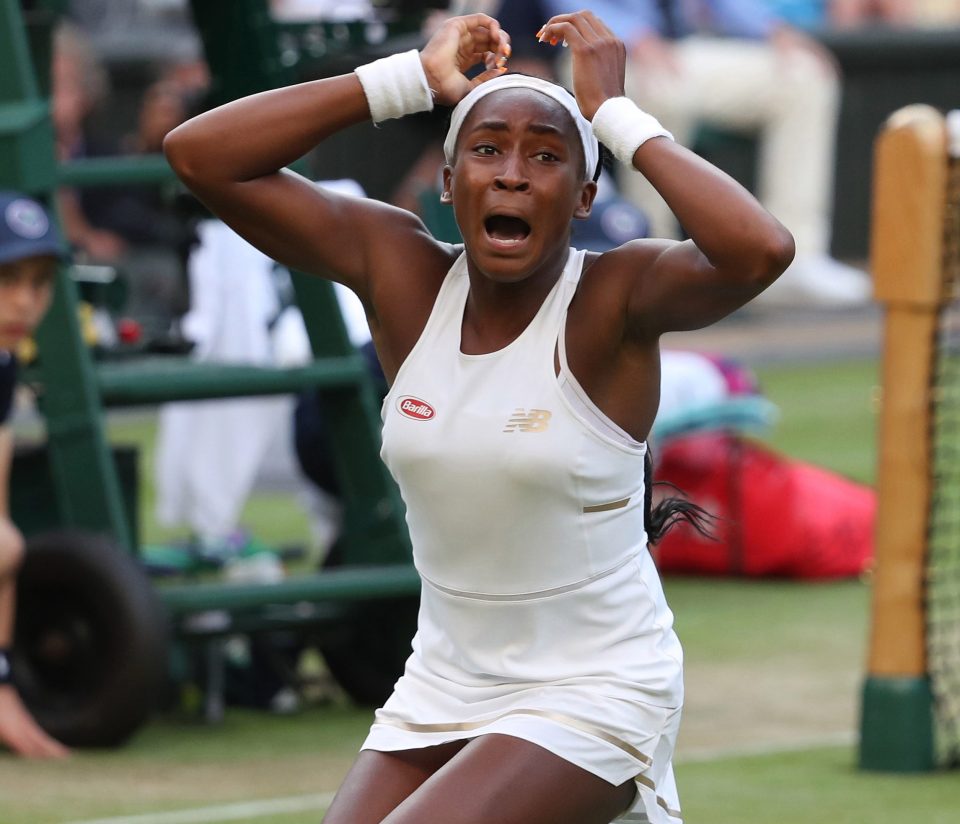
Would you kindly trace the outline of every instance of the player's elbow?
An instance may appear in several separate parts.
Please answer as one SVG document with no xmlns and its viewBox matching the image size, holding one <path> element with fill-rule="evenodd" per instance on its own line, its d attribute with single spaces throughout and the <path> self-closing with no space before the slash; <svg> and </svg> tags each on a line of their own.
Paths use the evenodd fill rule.
<svg viewBox="0 0 960 824">
<path fill-rule="evenodd" d="M 199 153 L 192 137 L 188 124 L 182 124 L 169 132 L 164 138 L 162 145 L 163 152 L 172 169 L 177 175 L 188 187 L 198 180 L 199 171 L 203 165 L 199 160 Z"/>
<path fill-rule="evenodd" d="M 796 249 L 793 235 L 778 222 L 766 232 L 758 246 L 756 265 L 754 270 L 756 280 L 766 286 L 773 282 L 784 272 L 794 259 Z"/>
</svg>

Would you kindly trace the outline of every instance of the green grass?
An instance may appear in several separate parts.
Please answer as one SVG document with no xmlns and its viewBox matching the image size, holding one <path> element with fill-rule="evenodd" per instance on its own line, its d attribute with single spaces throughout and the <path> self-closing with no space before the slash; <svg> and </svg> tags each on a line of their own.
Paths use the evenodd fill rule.
<svg viewBox="0 0 960 824">
<path fill-rule="evenodd" d="M 830 469 L 865 483 L 874 483 L 876 468 L 876 411 L 879 379 L 878 364 L 874 359 L 763 368 L 757 372 L 764 394 L 780 406 L 782 418 L 770 440 L 771 445 L 782 452 Z"/>
<path fill-rule="evenodd" d="M 676 768 L 686 824 L 809 824 L 816 821 L 832 824 L 866 824 L 874 822 L 922 822 L 926 824 L 954 824 L 960 804 L 960 782 L 955 774 L 941 773 L 911 776 L 868 773 L 855 770 L 855 753 L 846 746 L 742 757 L 732 757 L 697 763 L 680 763 Z M 195 800 L 181 768 L 163 763 L 162 750 L 150 774 L 139 777 L 152 793 L 168 793 L 167 801 L 146 807 L 134 799 L 102 798 L 94 803 L 74 791 L 70 805 L 63 804 L 64 788 L 89 783 L 101 784 L 113 769 L 124 775 L 130 775 L 130 763 L 115 756 L 89 756 L 65 765 L 3 763 L 0 786 L 3 790 L 5 824 L 49 824 L 98 816 L 132 814 L 145 810 L 175 810 L 216 803 L 216 788 L 207 791 L 206 799 Z M 207 733 L 222 745 L 229 739 L 241 751 L 284 725 L 275 719 L 268 724 L 246 725 L 242 735 Z M 242 820 L 261 824 L 318 821 L 320 815 L 299 813 L 262 816 Z M 248 798 L 271 798 L 269 788 L 276 779 L 273 772 L 264 771 L 261 782 L 248 793 Z M 22 790 L 47 785 L 30 804 Z M 6 767 L 13 766 L 15 776 L 27 784 L 13 785 Z M 291 792 L 304 795 L 318 791 L 308 788 Z M 128 796 L 136 796 L 136 787 L 127 787 Z M 143 744 L 158 742 L 144 734 Z M 290 756 L 277 752 L 281 764 Z"/>
<path fill-rule="evenodd" d="M 291 716 L 269 716 L 258 712 L 230 709 L 223 724 L 209 725 L 172 716 L 148 725 L 124 748 L 113 751 L 82 751 L 65 762 L 28 762 L 0 754 L 0 820 L 5 824 L 58 824 L 65 821 L 187 808 L 258 799 L 311 794 L 335 789 L 356 752 L 370 722 L 369 712 L 332 704 Z M 286 815 L 277 820 L 296 820 Z"/>
<path fill-rule="evenodd" d="M 689 660 L 702 664 L 741 664 L 748 666 L 759 659 L 768 664 L 780 661 L 796 668 L 804 658 L 813 666 L 860 656 L 866 636 L 869 593 L 867 585 L 858 580 L 818 583 L 667 577 L 664 582 L 667 597 L 675 616 L 675 627 L 683 642 Z"/>
<path fill-rule="evenodd" d="M 168 527 L 158 524 L 156 518 L 155 450 L 157 435 L 157 420 L 154 414 L 147 412 L 141 415 L 121 415 L 108 417 L 108 438 L 114 443 L 137 446 L 139 454 L 140 487 L 138 491 L 142 543 L 151 544 L 185 540 L 190 536 L 186 526 Z M 259 540 L 275 546 L 303 545 L 309 542 L 309 525 L 306 513 L 293 496 L 281 493 L 255 491 L 243 509 L 239 525 L 247 529 Z"/>
<path fill-rule="evenodd" d="M 688 760 L 706 751 L 751 749 L 771 743 L 766 733 L 772 723 L 778 732 L 784 725 L 805 741 L 810 738 L 808 723 L 838 700 L 853 706 L 866 636 L 867 589 L 859 580 L 825 584 L 676 578 L 665 583 L 688 660 L 688 710 L 682 735 L 678 779 L 689 822 L 757 824 L 779 820 L 763 815 L 769 775 L 788 783 L 793 769 L 798 788 L 805 788 L 808 813 L 821 784 L 828 791 L 836 810 L 848 809 L 848 816 L 824 819 L 857 821 L 861 791 L 872 792 L 871 785 L 852 776 L 852 755 L 847 748 L 812 754 L 774 755 L 766 768 L 767 758 L 721 758 L 707 762 Z M 285 717 L 231 708 L 223 724 L 207 725 L 180 712 L 149 723 L 123 750 L 79 753 L 67 764 L 34 764 L 0 755 L 0 820 L 5 824 L 42 824 L 333 791 L 350 765 L 370 723 L 371 713 L 336 701 Z M 318 820 L 313 814 L 278 814 L 250 820 L 283 823 Z M 839 716 L 848 729 L 853 721 L 849 707 Z M 767 801 L 778 806 L 784 794 L 777 790 Z M 753 818 L 737 818 L 752 810 Z"/>
<path fill-rule="evenodd" d="M 676 770 L 687 824 L 796 824 L 819 821 L 841 824 L 894 821 L 952 824 L 960 807 L 960 783 L 955 774 L 908 776 L 870 774 L 857 771 L 852 747 L 808 743 L 854 733 L 867 636 L 869 589 L 863 580 L 817 583 L 669 578 L 664 582 L 686 652 L 688 696 Z M 337 788 L 371 722 L 370 713 L 334 700 L 286 718 L 230 708 L 222 725 L 206 725 L 180 712 L 157 719 L 140 731 L 126 747 L 112 752 L 81 752 L 66 764 L 30 764 L 0 754 L 0 820 L 5 824 L 60 824 L 85 818 L 187 808 L 246 800 L 323 793 Z M 782 419 L 770 441 L 774 448 L 869 483 L 874 478 L 876 364 L 870 360 L 759 369 L 765 393 L 782 408 Z M 141 498 L 145 538 L 155 541 L 170 535 L 153 523 L 152 445 L 155 427 L 150 417 L 122 417 L 110 423 L 114 437 L 144 446 Z M 307 528 L 295 502 L 264 497 L 245 511 L 243 520 L 264 540 L 280 542 L 302 540 Z M 319 821 L 320 813 L 276 813 L 245 819 L 260 824 Z"/>
<path fill-rule="evenodd" d="M 955 824 L 960 810 L 960 783 L 956 774 L 892 775 L 862 772 L 855 769 L 855 754 L 848 748 L 834 747 L 759 756 L 721 759 L 707 763 L 680 764 L 677 771 L 685 822 L 689 824 L 810 824 L 817 821 L 832 824 L 871 824 L 885 822 L 922 822 L 926 824 Z"/>
<path fill-rule="evenodd" d="M 771 446 L 787 454 L 825 467 L 866 483 L 872 483 L 875 473 L 875 401 L 878 376 L 876 362 L 871 360 L 853 360 L 838 362 L 769 367 L 757 371 L 764 393 L 781 408 L 781 419 L 769 441 Z M 107 430 L 112 441 L 139 446 L 141 484 L 139 492 L 142 539 L 144 543 L 159 543 L 186 538 L 186 528 L 166 528 L 157 523 L 154 514 L 156 496 L 154 451 L 156 439 L 156 417 L 147 413 L 141 415 L 111 416 Z M 304 543 L 308 534 L 308 519 L 299 504 L 287 494 L 256 492 L 242 513 L 242 524 L 261 540 L 277 545 Z"/>
</svg>

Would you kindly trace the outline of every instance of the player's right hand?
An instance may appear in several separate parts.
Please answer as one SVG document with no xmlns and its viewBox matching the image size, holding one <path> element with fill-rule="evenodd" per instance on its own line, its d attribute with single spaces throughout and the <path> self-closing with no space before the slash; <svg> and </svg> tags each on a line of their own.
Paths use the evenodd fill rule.
<svg viewBox="0 0 960 824">
<path fill-rule="evenodd" d="M 506 62 L 511 53 L 509 36 L 494 18 L 480 13 L 447 19 L 435 32 L 421 52 L 421 61 L 436 104 L 454 106 L 476 85 L 506 72 Z M 482 63 L 487 69 L 472 80 L 467 78 L 465 72 Z"/>
</svg>

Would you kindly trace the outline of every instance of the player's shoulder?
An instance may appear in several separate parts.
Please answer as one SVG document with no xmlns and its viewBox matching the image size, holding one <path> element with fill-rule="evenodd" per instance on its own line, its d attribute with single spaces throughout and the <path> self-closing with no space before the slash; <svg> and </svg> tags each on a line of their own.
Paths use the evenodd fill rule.
<svg viewBox="0 0 960 824">
<path fill-rule="evenodd" d="M 589 251 L 585 255 L 581 282 L 585 284 L 603 280 L 607 287 L 619 279 L 627 287 L 645 272 L 652 270 L 661 254 L 672 245 L 673 241 L 657 238 L 644 238 L 633 240 L 603 252 Z"/>
</svg>

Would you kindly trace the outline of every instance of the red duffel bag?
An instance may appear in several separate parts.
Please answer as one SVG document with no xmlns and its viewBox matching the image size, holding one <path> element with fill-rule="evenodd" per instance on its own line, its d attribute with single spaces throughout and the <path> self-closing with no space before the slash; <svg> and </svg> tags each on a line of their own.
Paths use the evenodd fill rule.
<svg viewBox="0 0 960 824">
<path fill-rule="evenodd" d="M 671 482 L 690 499 L 718 518 L 713 526 L 714 540 L 707 539 L 683 521 L 674 526 L 652 551 L 662 572 L 759 577 L 763 576 L 811 579 L 828 579 L 859 575 L 870 566 L 873 554 L 873 531 L 877 497 L 872 489 L 825 470 L 780 455 L 751 440 L 732 433 L 713 431 L 685 435 L 663 443 L 655 455 L 655 480 Z M 657 487 L 654 494 L 678 494 L 665 487 Z"/>
</svg>

